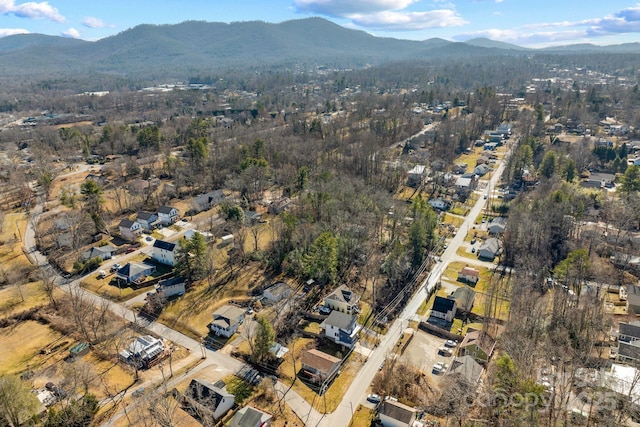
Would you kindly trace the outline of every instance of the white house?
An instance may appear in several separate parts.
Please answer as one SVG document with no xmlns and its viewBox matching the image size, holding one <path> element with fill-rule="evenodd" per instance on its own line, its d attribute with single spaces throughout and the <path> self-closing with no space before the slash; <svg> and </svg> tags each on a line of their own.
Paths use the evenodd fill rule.
<svg viewBox="0 0 640 427">
<path fill-rule="evenodd" d="M 137 221 L 133 221 L 125 218 L 125 219 L 121 220 L 119 224 L 119 231 L 121 236 L 126 240 L 131 240 L 129 241 L 135 240 L 137 236 L 139 236 L 142 232 L 142 227 Z"/>
<path fill-rule="evenodd" d="M 175 266 L 175 261 L 177 245 L 175 243 L 167 242 L 162 240 L 156 239 L 153 245 L 151 256 L 151 258 L 160 263 L 171 266 Z"/>
<path fill-rule="evenodd" d="M 345 285 L 342 285 L 323 299 L 326 306 L 333 310 L 348 314 L 352 314 L 356 312 L 358 308 L 358 304 L 360 296 L 353 292 L 350 288 Z"/>
<path fill-rule="evenodd" d="M 501 250 L 501 243 L 498 239 L 494 238 L 489 238 L 482 244 L 478 251 L 478 258 L 489 261 L 493 261 L 496 256 L 500 254 Z"/>
<path fill-rule="evenodd" d="M 160 206 L 158 209 L 158 217 L 160 222 L 164 225 L 169 225 L 173 224 L 178 221 L 179 217 L 179 213 L 178 209 L 170 206 Z"/>
<path fill-rule="evenodd" d="M 186 406 L 194 409 L 198 416 L 205 419 L 205 425 L 213 425 L 212 421 L 221 419 L 234 405 L 235 401 L 235 396 L 227 391 L 225 387 L 218 387 L 217 384 L 212 384 L 207 381 L 199 379 L 192 379 L 187 389 L 184 394 Z"/>
<path fill-rule="evenodd" d="M 473 268 L 466 266 L 458 272 L 458 280 L 464 282 L 471 283 L 475 285 L 479 280 L 480 272 Z"/>
<path fill-rule="evenodd" d="M 408 176 L 407 182 L 409 186 L 414 186 L 420 184 L 426 176 L 427 172 L 426 166 L 422 165 L 417 165 L 407 172 Z"/>
<path fill-rule="evenodd" d="M 324 336 L 337 344 L 350 348 L 354 346 L 357 340 L 357 335 L 361 327 L 358 323 L 355 316 L 337 311 L 332 311 L 328 318 L 324 320 L 320 326 L 320 329 L 324 331 Z"/>
<path fill-rule="evenodd" d="M 104 260 L 112 258 L 113 254 L 116 250 L 115 246 L 109 245 L 94 247 L 87 251 L 83 253 L 82 257 L 86 260 L 93 258 L 98 257 Z"/>
<path fill-rule="evenodd" d="M 442 327 L 449 327 L 453 321 L 457 310 L 457 304 L 455 300 L 436 296 L 427 322 Z"/>
<path fill-rule="evenodd" d="M 136 221 L 146 230 L 152 230 L 156 228 L 160 222 L 157 214 L 143 211 L 138 213 Z"/>
<path fill-rule="evenodd" d="M 229 337 L 235 333 L 244 319 L 245 310 L 239 307 L 230 305 L 224 305 L 213 313 L 213 320 L 209 327 L 215 335 Z"/>
<path fill-rule="evenodd" d="M 447 210 L 450 208 L 450 204 L 448 201 L 441 198 L 436 198 L 438 199 L 430 200 L 428 201 L 429 205 L 431 205 L 434 209 L 443 210 L 441 211 Z"/>
<path fill-rule="evenodd" d="M 139 337 L 124 350 L 119 353 L 121 359 L 130 364 L 140 367 L 148 367 L 150 363 L 164 352 L 164 345 L 163 341 L 154 337 L 149 335 Z"/>
<path fill-rule="evenodd" d="M 182 295 L 186 292 L 185 285 L 185 279 L 181 276 L 176 277 L 159 281 L 156 287 L 156 291 L 158 295 L 164 298 L 168 298 L 175 295 Z"/>
<path fill-rule="evenodd" d="M 504 233 L 506 226 L 506 218 L 502 217 L 495 217 L 489 224 L 487 228 L 490 235 L 500 235 Z"/>
<path fill-rule="evenodd" d="M 278 282 L 265 290 L 263 294 L 263 299 L 270 303 L 274 304 L 286 298 L 291 295 L 293 291 L 291 287 L 287 283 L 283 282 Z"/>
</svg>

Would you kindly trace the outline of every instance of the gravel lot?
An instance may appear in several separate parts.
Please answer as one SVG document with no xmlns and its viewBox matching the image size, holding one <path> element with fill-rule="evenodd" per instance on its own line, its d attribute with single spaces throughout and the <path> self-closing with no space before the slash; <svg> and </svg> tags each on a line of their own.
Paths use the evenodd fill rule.
<svg viewBox="0 0 640 427">
<path fill-rule="evenodd" d="M 437 385 L 442 381 L 443 375 L 434 375 L 432 372 L 433 365 L 438 362 L 443 362 L 450 365 L 454 357 L 447 357 L 438 355 L 438 348 L 444 345 L 445 339 L 439 338 L 420 330 L 417 330 L 414 337 L 402 356 L 401 360 L 408 362 L 420 368 L 429 378 L 433 383 Z"/>
</svg>

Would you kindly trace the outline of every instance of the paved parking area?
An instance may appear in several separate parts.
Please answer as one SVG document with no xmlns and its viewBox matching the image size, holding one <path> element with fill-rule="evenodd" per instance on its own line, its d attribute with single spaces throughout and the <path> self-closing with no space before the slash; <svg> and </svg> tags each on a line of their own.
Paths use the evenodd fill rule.
<svg viewBox="0 0 640 427">
<path fill-rule="evenodd" d="M 414 337 L 400 359 L 405 361 L 421 369 L 429 378 L 433 383 L 437 385 L 442 381 L 443 375 L 434 375 L 432 372 L 433 365 L 438 362 L 442 362 L 450 365 L 454 357 L 439 356 L 438 352 L 438 348 L 443 346 L 446 340 L 427 333 L 421 330 L 417 330 Z"/>
</svg>

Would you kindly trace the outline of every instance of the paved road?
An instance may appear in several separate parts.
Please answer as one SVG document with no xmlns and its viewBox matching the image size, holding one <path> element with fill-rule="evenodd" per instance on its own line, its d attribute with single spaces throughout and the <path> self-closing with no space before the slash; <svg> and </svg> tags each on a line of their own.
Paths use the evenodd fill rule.
<svg viewBox="0 0 640 427">
<path fill-rule="evenodd" d="M 418 309 L 432 288 L 436 285 L 449 262 L 456 257 L 456 251 L 464 242 L 467 232 L 472 226 L 475 220 L 482 210 L 487 200 L 479 198 L 454 236 L 449 243 L 447 248 L 440 258 L 442 262 L 438 262 L 399 316 L 393 323 L 379 345 L 373 352 L 351 384 L 338 408 L 333 413 L 323 416 L 319 414 L 310 416 L 303 420 L 307 426 L 320 426 L 325 427 L 346 426 L 352 417 L 352 410 L 356 409 L 358 404 L 365 401 L 368 388 L 378 370 L 379 366 L 392 351 L 402 331 L 407 327 L 410 320 L 414 319 Z M 499 181 L 505 166 L 506 161 L 502 160 L 491 178 L 489 184 L 493 189 Z"/>
<path fill-rule="evenodd" d="M 187 349 L 190 353 L 189 359 L 206 356 L 206 361 L 199 365 L 198 370 L 208 367 L 214 367 L 229 374 L 235 372 L 245 365 L 244 363 L 226 354 L 207 349 L 199 342 L 183 334 L 157 322 L 150 322 L 144 319 L 138 318 L 137 313 L 131 310 L 127 306 L 113 302 L 98 295 L 85 291 L 80 287 L 80 283 L 86 276 L 81 277 L 72 281 L 68 281 L 56 275 L 56 282 L 61 289 L 67 292 L 80 291 L 84 300 L 89 301 L 98 307 L 106 303 L 110 311 L 116 315 L 128 321 L 139 325 L 159 336 L 175 343 Z M 48 265 L 48 259 L 36 248 L 35 230 L 42 208 L 41 197 L 40 202 L 31 210 L 31 218 L 26 227 L 24 239 L 24 247 L 32 263 L 42 266 Z M 310 415 L 315 418 L 319 418 L 319 414 L 298 394 L 293 390 L 288 390 L 284 384 L 277 383 L 276 388 L 279 397 L 284 399 L 294 412 L 300 416 Z M 125 413 L 118 413 L 105 425 L 112 425 L 112 422 L 121 417 Z M 186 227 L 171 238 L 181 237 L 190 227 Z M 178 377 L 169 383 L 170 387 L 176 386 L 182 377 Z M 145 251 L 145 246 L 138 251 Z"/>
<path fill-rule="evenodd" d="M 289 390 L 285 397 L 285 401 L 307 426 L 321 426 L 325 427 L 347 426 L 358 404 L 364 402 L 368 387 L 387 355 L 391 353 L 396 342 L 401 333 L 415 316 L 416 312 L 432 288 L 436 285 L 446 266 L 454 257 L 457 250 L 463 243 L 467 232 L 484 207 L 486 200 L 480 197 L 454 236 L 438 262 L 399 316 L 390 327 L 378 346 L 372 353 L 348 389 L 338 407 L 333 413 L 324 415 L 311 408 L 309 404 L 293 390 Z M 159 323 L 151 322 L 143 326 L 149 330 L 160 336 L 186 348 L 193 354 L 199 354 L 204 350 L 199 342 Z M 29 252 L 33 262 L 40 265 L 47 265 L 47 260 L 35 247 L 35 226 L 43 205 L 39 202 L 32 212 L 32 218 L 25 231 L 25 248 Z M 135 313 L 124 306 L 107 300 L 95 294 L 84 292 L 85 297 L 96 305 L 107 303 L 113 313 L 131 322 L 139 322 Z M 233 371 L 239 369 L 243 363 L 225 354 L 205 349 L 207 364 L 214 364 Z M 494 188 L 501 177 L 506 162 L 502 161 L 492 176 L 489 185 Z M 68 291 L 79 286 L 81 278 L 60 287 Z M 281 398 L 287 387 L 278 382 L 277 389 Z"/>
</svg>

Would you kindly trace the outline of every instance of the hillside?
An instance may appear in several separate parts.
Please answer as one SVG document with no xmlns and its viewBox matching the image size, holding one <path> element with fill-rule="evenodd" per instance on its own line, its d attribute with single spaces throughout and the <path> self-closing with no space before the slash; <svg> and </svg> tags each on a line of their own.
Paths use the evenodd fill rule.
<svg viewBox="0 0 640 427">
<path fill-rule="evenodd" d="M 83 75 L 99 73 L 150 78 L 203 70 L 221 70 L 238 68 L 299 67 L 322 65 L 335 68 L 356 67 L 413 59 L 431 59 L 445 57 L 476 57 L 498 55 L 520 55 L 538 52 L 553 54 L 600 52 L 640 52 L 640 44 L 631 44 L 608 47 L 585 45 L 534 50 L 486 39 L 473 39 L 461 44 L 437 38 L 422 41 L 414 41 L 376 37 L 364 32 L 345 28 L 321 18 L 309 18 L 274 24 L 260 21 L 228 23 L 190 21 L 174 25 L 141 25 L 107 38 L 92 42 L 34 34 L 8 36 L 0 39 L 0 71 L 4 77 L 41 77 Z"/>
</svg>

